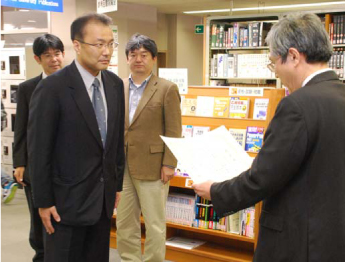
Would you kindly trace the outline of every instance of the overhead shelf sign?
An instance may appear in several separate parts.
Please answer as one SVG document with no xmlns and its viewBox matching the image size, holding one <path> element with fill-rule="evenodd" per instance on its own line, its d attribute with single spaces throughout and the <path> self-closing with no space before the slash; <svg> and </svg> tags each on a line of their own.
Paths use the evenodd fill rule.
<svg viewBox="0 0 345 262">
<path fill-rule="evenodd" d="M 57 12 L 63 12 L 63 0 L 2 0 L 1 3 L 2 6 L 6 6 L 20 8 L 30 9 L 46 11 Z"/>
</svg>

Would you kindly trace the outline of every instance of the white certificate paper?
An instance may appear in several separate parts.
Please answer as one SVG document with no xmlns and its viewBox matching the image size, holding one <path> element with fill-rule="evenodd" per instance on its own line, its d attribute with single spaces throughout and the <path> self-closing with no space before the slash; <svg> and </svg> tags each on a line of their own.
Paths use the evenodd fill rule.
<svg viewBox="0 0 345 262">
<path fill-rule="evenodd" d="M 162 139 L 172 152 L 178 161 L 182 162 L 189 175 L 195 183 L 199 183 L 209 180 L 219 182 L 227 180 L 237 176 L 249 168 L 250 168 L 253 160 L 243 149 L 224 126 L 218 128 L 200 136 L 189 138 L 172 138 L 161 136 Z"/>
</svg>

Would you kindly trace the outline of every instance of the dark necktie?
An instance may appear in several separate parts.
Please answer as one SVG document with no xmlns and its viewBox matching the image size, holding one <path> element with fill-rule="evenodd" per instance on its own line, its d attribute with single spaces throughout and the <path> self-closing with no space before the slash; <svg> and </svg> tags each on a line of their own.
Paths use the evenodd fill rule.
<svg viewBox="0 0 345 262">
<path fill-rule="evenodd" d="M 92 102 L 98 124 L 100 134 L 103 145 L 103 147 L 105 146 L 106 138 L 106 125 L 105 108 L 102 96 L 100 90 L 99 91 L 100 83 L 99 81 L 96 77 L 92 85 L 93 87 L 93 91 Z"/>
</svg>

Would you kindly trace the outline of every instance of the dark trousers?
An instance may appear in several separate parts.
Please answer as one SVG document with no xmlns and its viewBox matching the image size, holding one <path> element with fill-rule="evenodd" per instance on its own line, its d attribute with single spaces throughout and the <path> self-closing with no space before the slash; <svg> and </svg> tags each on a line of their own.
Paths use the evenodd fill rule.
<svg viewBox="0 0 345 262">
<path fill-rule="evenodd" d="M 43 226 L 42 221 L 39 215 L 38 208 L 34 208 L 31 186 L 28 184 L 24 188 L 28 204 L 30 215 L 30 227 L 29 240 L 31 247 L 35 250 L 35 254 L 32 261 L 35 262 L 43 262 L 44 260 L 44 233 L 45 231 Z"/>
<path fill-rule="evenodd" d="M 53 226 L 55 230 L 54 234 L 48 235 L 46 232 L 45 253 L 45 262 L 109 262 L 110 233 L 111 221 L 112 220 L 107 217 L 105 208 L 104 207 L 99 221 L 95 225 L 87 226 L 72 226 L 59 223 L 53 221 Z"/>
</svg>

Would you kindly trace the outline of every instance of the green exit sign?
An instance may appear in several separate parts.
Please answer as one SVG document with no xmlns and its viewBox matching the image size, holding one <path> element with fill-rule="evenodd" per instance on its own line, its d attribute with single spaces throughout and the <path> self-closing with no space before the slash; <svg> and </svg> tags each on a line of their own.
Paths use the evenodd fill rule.
<svg viewBox="0 0 345 262">
<path fill-rule="evenodd" d="M 204 32 L 204 25 L 200 24 L 199 25 L 195 25 L 195 34 L 203 34 Z"/>
</svg>

